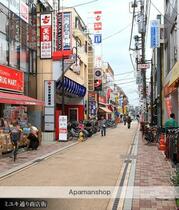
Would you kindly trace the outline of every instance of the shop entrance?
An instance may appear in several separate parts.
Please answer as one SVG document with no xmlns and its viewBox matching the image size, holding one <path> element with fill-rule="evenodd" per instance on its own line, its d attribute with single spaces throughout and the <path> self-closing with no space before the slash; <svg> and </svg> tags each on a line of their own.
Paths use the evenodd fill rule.
<svg viewBox="0 0 179 210">
<path fill-rule="evenodd" d="M 4 104 L 0 104 L 0 117 L 3 117 L 4 113 L 3 112 L 4 108 Z"/>
<path fill-rule="evenodd" d="M 70 121 L 78 121 L 78 109 L 76 108 L 69 108 L 69 117 Z"/>
</svg>

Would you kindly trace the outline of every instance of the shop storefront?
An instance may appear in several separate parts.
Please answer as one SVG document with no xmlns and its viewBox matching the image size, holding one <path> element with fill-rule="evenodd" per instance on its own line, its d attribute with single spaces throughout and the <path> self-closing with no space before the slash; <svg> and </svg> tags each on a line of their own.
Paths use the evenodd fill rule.
<svg viewBox="0 0 179 210">
<path fill-rule="evenodd" d="M 33 98 L 37 97 L 37 59 L 37 25 L 36 8 L 35 4 L 27 4 L 22 0 L 4 0 L 0 2 L 0 47 L 0 92 L 6 92 L 11 94 L 24 95 L 32 96 Z M 41 126 L 41 111 L 37 107 L 39 106 L 28 106 L 28 118 L 39 127 Z M 18 104 L 23 103 L 20 105 L 33 105 L 33 99 L 28 102 L 24 99 L 18 100 L 16 96 L 17 100 L 13 99 L 13 102 Z M 6 101 L 2 97 L 0 104 L 1 108 L 0 115 L 3 116 L 3 111 L 6 103 L 10 104 L 11 102 Z"/>
<path fill-rule="evenodd" d="M 5 66 L 0 65 L 0 111 L 0 117 L 3 117 L 9 120 L 16 120 L 21 116 L 18 113 L 22 112 L 23 114 L 22 118 L 28 118 L 27 112 L 28 113 L 27 107 L 25 109 L 24 106 L 42 106 L 43 106 L 43 102 L 34 98 L 24 95 L 24 83 L 25 85 L 24 76 L 24 72 Z M 20 106 L 21 107 L 23 108 L 21 110 Z M 10 119 L 11 117 L 12 115 L 12 119 Z"/>
<path fill-rule="evenodd" d="M 100 120 L 101 116 L 105 117 L 105 119 L 111 119 L 111 117 L 112 111 L 108 108 L 109 106 L 109 104 L 107 104 L 106 97 L 104 96 L 99 96 L 99 107 L 98 116 Z"/>
<path fill-rule="evenodd" d="M 9 134 L 10 128 L 14 122 L 17 122 L 22 129 L 24 133 L 23 137 L 20 142 L 20 146 L 25 146 L 27 143 L 27 136 L 25 132 L 25 128 L 28 128 L 30 122 L 33 126 L 32 122 L 29 121 L 29 117 L 28 108 L 32 106 L 44 106 L 43 102 L 34 98 L 24 95 L 24 72 L 5 66 L 0 65 L 0 116 L 1 120 L 0 127 L 0 153 L 3 152 L 11 151 L 12 149 L 12 143 L 11 143 Z"/>
<path fill-rule="evenodd" d="M 61 105 L 62 99 L 62 86 L 64 86 L 64 115 L 66 115 L 69 122 L 70 121 L 83 121 L 85 116 L 85 106 L 84 97 L 86 93 L 86 87 L 69 78 L 65 76 L 64 79 L 64 81 L 60 80 L 56 82 L 56 101 L 55 118 L 56 120 L 55 125 L 56 139 L 57 139 L 59 134 L 57 133 L 59 132 L 58 125 L 59 127 L 58 120 L 60 114 L 61 116 L 62 112 L 62 103 Z"/>
<path fill-rule="evenodd" d="M 170 86 L 167 84 L 166 86 L 165 84 L 164 91 L 164 98 L 165 106 L 165 110 L 164 123 L 167 120 L 172 112 L 175 113 L 176 117 L 177 120 L 178 118 L 178 105 L 177 107 L 178 101 L 178 89 L 176 87 L 172 86 Z"/>
</svg>

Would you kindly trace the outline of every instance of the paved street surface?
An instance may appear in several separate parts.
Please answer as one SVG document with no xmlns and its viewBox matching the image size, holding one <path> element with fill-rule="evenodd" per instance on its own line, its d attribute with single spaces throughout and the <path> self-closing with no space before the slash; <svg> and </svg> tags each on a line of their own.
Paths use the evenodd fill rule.
<svg viewBox="0 0 179 210">
<path fill-rule="evenodd" d="M 25 169 L 0 180 L 0 186 L 65 186 L 69 187 L 78 186 L 92 186 L 118 186 L 122 183 L 122 185 L 139 186 L 170 186 L 170 176 L 173 171 L 170 163 L 166 161 L 162 152 L 158 150 L 156 144 L 146 145 L 146 142 L 142 139 L 139 131 L 135 136 L 138 125 L 133 122 L 130 130 L 121 124 L 115 129 L 107 129 L 107 137 L 101 137 L 99 133 L 86 141 L 82 143 L 76 144 L 51 156 L 47 159 L 40 161 Z M 48 199 L 48 210 L 123 210 L 174 210 L 176 209 L 174 200 L 152 199 L 80 199 L 64 199 Z M 39 157 L 74 143 L 75 142 L 69 142 L 65 143 L 52 143 L 47 145 L 43 145 L 36 151 L 25 152 L 18 155 L 17 163 L 19 167 L 29 160 L 33 160 Z M 12 169 L 16 166 L 9 157 L 0 160 L 0 170 Z M 124 172 L 125 166 L 128 166 L 125 174 Z M 133 176 L 133 181 L 131 182 L 131 176 Z M 128 159 L 130 161 L 123 161 Z M 131 155 L 128 154 L 132 151 Z"/>
<path fill-rule="evenodd" d="M 20 149 L 16 162 L 14 164 L 13 158 L 10 158 L 11 154 L 12 153 L 4 154 L 2 158 L 0 158 L 0 175 L 6 171 L 11 170 L 16 167 L 19 166 L 19 167 L 23 164 L 27 162 L 32 161 L 44 155 L 47 155 L 48 153 L 52 153 L 52 152 L 69 145 L 75 143 L 71 141 L 67 142 L 48 142 L 42 143 L 42 145 L 36 150 L 25 151 L 25 149 Z"/>
<path fill-rule="evenodd" d="M 134 123 L 131 129 L 129 130 L 121 124 L 116 129 L 107 129 L 107 137 L 101 137 L 99 134 L 82 143 L 76 145 L 51 157 L 46 160 L 42 161 L 35 165 L 11 176 L 6 179 L 3 179 L 0 183 L 1 186 L 72 186 L 115 186 L 125 157 L 127 154 L 138 125 Z M 53 202 L 49 201 L 49 210 L 60 210 L 75 210 L 80 209 L 99 210 L 106 209 L 110 199 L 81 199 L 77 200 L 73 199 L 62 199 L 60 200 L 53 200 Z"/>
<path fill-rule="evenodd" d="M 138 151 L 136 168 L 135 179 L 135 186 L 166 186 L 170 186 L 170 177 L 174 169 L 171 166 L 170 162 L 166 161 L 163 153 L 156 148 L 158 147 L 154 144 L 148 145 L 146 145 L 146 141 L 142 139 L 141 135 L 139 135 Z M 137 199 L 133 200 L 132 210 L 174 210 L 176 209 L 175 202 L 172 200 L 154 199 L 149 200 L 145 199 Z"/>
</svg>

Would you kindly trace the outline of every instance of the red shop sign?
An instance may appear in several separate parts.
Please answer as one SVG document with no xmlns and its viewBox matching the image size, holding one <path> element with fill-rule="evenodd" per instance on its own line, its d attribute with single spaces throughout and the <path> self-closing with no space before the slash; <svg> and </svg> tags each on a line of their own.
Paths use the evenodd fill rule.
<svg viewBox="0 0 179 210">
<path fill-rule="evenodd" d="M 170 97 L 166 97 L 165 100 L 166 109 L 168 117 L 170 117 L 170 115 L 172 112 L 172 107 L 171 98 Z"/>
<path fill-rule="evenodd" d="M 24 73 L 8 67 L 0 65 L 0 89 L 10 90 L 14 91 L 23 92 L 24 90 Z"/>
</svg>

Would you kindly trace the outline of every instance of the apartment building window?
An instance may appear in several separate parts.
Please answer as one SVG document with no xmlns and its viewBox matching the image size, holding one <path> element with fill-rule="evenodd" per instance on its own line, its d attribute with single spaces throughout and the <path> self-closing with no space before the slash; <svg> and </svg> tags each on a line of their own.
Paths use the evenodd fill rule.
<svg viewBox="0 0 179 210">
<path fill-rule="evenodd" d="M 85 51 L 87 54 L 88 50 L 88 43 L 89 42 L 85 41 Z"/>
</svg>

